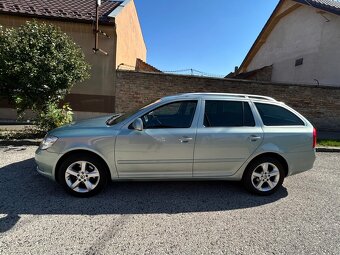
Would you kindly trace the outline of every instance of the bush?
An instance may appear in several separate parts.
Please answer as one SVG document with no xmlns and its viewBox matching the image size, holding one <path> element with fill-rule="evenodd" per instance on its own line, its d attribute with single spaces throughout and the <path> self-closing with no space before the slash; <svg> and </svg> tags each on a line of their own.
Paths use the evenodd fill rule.
<svg viewBox="0 0 340 255">
<path fill-rule="evenodd" d="M 69 106 L 68 104 L 64 104 L 61 109 L 54 103 L 50 103 L 45 110 L 45 111 L 40 113 L 37 118 L 37 123 L 40 129 L 44 130 L 45 131 L 53 129 L 72 122 L 73 117 L 72 119 L 73 114 L 72 110 Z"/>
</svg>

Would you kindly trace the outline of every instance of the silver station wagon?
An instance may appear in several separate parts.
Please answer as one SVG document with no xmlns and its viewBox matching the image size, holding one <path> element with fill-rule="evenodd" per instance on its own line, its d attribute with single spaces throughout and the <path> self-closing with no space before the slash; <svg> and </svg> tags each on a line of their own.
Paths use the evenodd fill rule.
<svg viewBox="0 0 340 255">
<path fill-rule="evenodd" d="M 76 122 L 53 130 L 48 133 L 37 150 L 35 157 L 38 172 L 58 182 L 71 194 L 82 197 L 87 197 L 96 194 L 104 188 L 108 181 L 131 180 L 226 180 L 242 181 L 248 191 L 262 195 L 272 194 L 281 186 L 285 177 L 311 169 L 315 160 L 316 131 L 306 118 L 283 103 L 269 97 L 255 95 L 208 93 L 189 93 L 165 97 L 135 111 Z"/>
</svg>

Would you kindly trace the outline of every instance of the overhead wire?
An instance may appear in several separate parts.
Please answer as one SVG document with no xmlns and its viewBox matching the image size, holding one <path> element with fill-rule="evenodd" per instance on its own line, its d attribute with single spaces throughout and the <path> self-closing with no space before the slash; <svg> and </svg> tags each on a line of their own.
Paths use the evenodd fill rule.
<svg viewBox="0 0 340 255">
<path fill-rule="evenodd" d="M 204 72 L 196 69 L 190 68 L 185 68 L 187 69 L 169 70 L 159 70 L 164 73 L 174 74 L 178 74 L 196 76 L 211 77 L 224 78 L 225 76 L 226 75 L 215 74 Z M 130 70 L 134 70 L 135 68 L 135 66 L 130 65 L 122 63 L 116 68 L 119 70 L 125 70 L 123 69 Z"/>
</svg>

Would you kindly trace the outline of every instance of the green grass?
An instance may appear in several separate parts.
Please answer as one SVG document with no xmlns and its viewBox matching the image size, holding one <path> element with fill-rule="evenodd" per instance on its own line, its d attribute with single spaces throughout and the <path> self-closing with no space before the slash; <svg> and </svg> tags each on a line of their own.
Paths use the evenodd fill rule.
<svg viewBox="0 0 340 255">
<path fill-rule="evenodd" d="M 340 140 L 318 140 L 317 143 L 317 145 L 322 146 L 336 147 L 340 147 Z"/>
</svg>

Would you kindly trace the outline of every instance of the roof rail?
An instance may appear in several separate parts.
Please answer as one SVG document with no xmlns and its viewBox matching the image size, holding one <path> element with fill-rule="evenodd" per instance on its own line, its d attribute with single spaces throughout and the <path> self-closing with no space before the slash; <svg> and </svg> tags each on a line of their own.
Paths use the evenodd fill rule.
<svg viewBox="0 0 340 255">
<path fill-rule="evenodd" d="M 277 100 L 271 97 L 266 96 L 252 95 L 247 95 L 248 98 L 253 99 L 260 99 L 264 100 L 263 99 L 271 101 L 277 101 Z"/>
<path fill-rule="evenodd" d="M 203 96 L 221 96 L 234 97 L 238 97 L 252 99 L 256 99 L 274 101 L 278 101 L 271 97 L 258 95 L 246 94 L 227 93 L 226 93 L 185 93 L 179 95 L 186 96 L 194 95 Z"/>
</svg>

